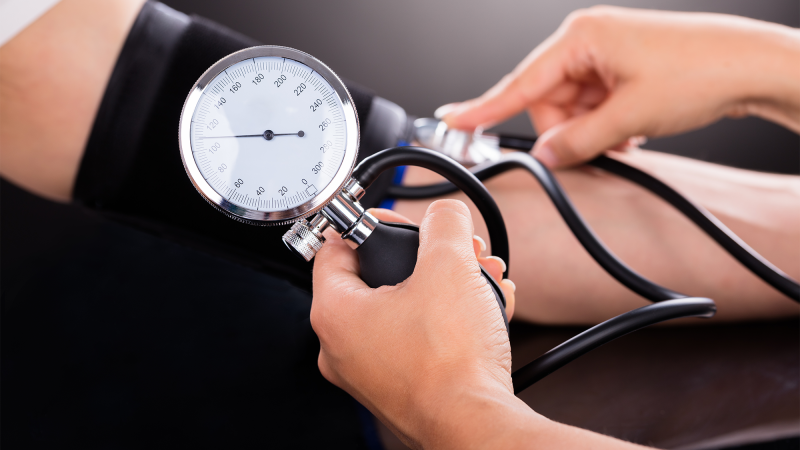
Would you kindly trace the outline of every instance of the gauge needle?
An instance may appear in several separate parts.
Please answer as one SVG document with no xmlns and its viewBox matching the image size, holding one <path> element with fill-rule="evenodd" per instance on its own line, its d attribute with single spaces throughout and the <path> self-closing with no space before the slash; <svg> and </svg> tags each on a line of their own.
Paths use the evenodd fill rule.
<svg viewBox="0 0 800 450">
<path fill-rule="evenodd" d="M 253 135 L 245 135 L 223 136 L 218 136 L 202 137 L 210 139 L 223 138 L 235 138 L 258 137 L 262 137 L 267 140 L 272 140 L 276 136 L 293 136 L 304 137 L 304 131 L 300 131 L 296 133 L 275 133 L 271 130 L 266 130 L 263 134 Z"/>
</svg>

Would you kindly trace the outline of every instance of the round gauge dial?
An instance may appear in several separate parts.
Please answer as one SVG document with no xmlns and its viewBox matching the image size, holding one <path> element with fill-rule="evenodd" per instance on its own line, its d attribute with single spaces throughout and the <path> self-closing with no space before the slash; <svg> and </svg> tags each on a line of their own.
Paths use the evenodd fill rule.
<svg viewBox="0 0 800 450">
<path fill-rule="evenodd" d="M 354 165 L 358 143 L 358 125 L 352 100 L 340 79 L 320 61 L 300 51 L 283 47 L 263 46 L 237 52 L 219 61 L 204 74 L 189 94 L 181 116 L 180 135 L 181 153 L 187 172 L 200 193 L 215 206 L 238 218 L 262 224 L 288 223 L 320 210 L 348 179 Z"/>
</svg>

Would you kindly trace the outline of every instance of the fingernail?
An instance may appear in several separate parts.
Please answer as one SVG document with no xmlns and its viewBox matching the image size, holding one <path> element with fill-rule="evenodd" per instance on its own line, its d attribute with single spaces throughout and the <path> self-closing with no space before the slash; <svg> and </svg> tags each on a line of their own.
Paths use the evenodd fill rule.
<svg viewBox="0 0 800 450">
<path fill-rule="evenodd" d="M 478 242 L 480 247 L 481 251 L 482 252 L 486 251 L 487 247 L 485 242 L 480 236 L 476 235 L 475 234 L 472 238 Z"/>
<path fill-rule="evenodd" d="M 552 168 L 558 165 L 558 160 L 553 150 L 550 146 L 545 144 L 534 151 L 533 156 L 543 164 L 549 168 Z"/>
<path fill-rule="evenodd" d="M 647 143 L 649 139 L 645 136 L 636 136 L 632 138 L 631 139 L 631 146 L 635 147 L 639 147 Z"/>
<path fill-rule="evenodd" d="M 434 111 L 434 117 L 437 119 L 441 119 L 448 114 L 455 110 L 461 103 L 450 103 L 441 106 Z"/>
<path fill-rule="evenodd" d="M 508 279 L 505 279 L 500 282 L 503 283 L 509 284 L 512 289 L 513 292 L 517 291 L 516 290 L 516 286 L 514 282 L 512 280 Z"/>
<path fill-rule="evenodd" d="M 502 272 L 505 273 L 507 269 L 507 265 L 506 264 L 501 258 L 494 256 L 488 256 L 487 259 L 491 259 L 496 261 L 500 263 L 502 267 Z"/>
</svg>

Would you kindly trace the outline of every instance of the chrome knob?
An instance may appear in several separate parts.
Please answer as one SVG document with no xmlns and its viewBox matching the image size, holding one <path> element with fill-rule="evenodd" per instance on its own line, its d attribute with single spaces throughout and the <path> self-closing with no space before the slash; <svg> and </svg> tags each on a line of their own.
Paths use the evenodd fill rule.
<svg viewBox="0 0 800 450">
<path fill-rule="evenodd" d="M 307 262 L 311 261 L 322 247 L 325 241 L 322 231 L 328 226 L 328 220 L 323 216 L 318 214 L 309 222 L 304 219 L 294 223 L 292 227 L 283 235 L 282 239 L 288 248 Z"/>
</svg>

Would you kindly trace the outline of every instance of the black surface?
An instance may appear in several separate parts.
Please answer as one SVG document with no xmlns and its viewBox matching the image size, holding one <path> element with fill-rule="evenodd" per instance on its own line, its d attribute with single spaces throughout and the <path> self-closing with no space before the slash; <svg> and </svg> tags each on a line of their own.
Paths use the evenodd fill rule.
<svg viewBox="0 0 800 450">
<path fill-rule="evenodd" d="M 719 323 L 713 319 L 696 319 L 701 325 L 650 327 L 620 338 L 581 357 L 534 385 L 519 396 L 537 412 L 553 420 L 634 442 L 659 448 L 675 448 L 755 429 L 780 425 L 796 430 L 800 419 L 800 323 L 796 318 L 779 321 L 729 324 Z M 514 370 L 563 341 L 584 330 L 576 327 L 546 327 L 513 322 L 510 335 Z M 757 440 L 771 441 L 776 438 L 763 437 Z"/>
<path fill-rule="evenodd" d="M 800 437 L 793 438 L 781 439 L 763 443 L 750 444 L 732 447 L 728 447 L 724 450 L 793 450 L 800 449 Z"/>
</svg>

